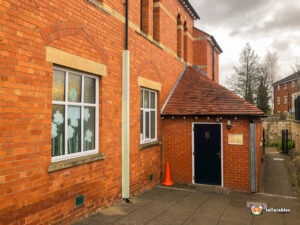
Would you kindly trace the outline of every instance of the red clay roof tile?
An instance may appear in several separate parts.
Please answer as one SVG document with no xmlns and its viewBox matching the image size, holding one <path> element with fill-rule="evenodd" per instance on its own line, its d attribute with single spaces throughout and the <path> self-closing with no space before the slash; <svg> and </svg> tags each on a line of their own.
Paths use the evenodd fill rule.
<svg viewBox="0 0 300 225">
<path fill-rule="evenodd" d="M 259 116 L 265 115 L 262 111 L 250 103 L 246 101 L 224 87 L 211 80 L 205 76 L 198 70 L 190 66 L 187 66 L 178 84 L 171 93 L 161 114 L 164 115 L 236 115 Z"/>
</svg>

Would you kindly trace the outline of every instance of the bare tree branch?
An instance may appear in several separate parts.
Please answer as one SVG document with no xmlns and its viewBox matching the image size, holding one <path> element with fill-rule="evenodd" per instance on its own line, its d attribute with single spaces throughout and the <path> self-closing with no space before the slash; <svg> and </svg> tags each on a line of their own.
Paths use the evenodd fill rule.
<svg viewBox="0 0 300 225">
<path fill-rule="evenodd" d="M 247 100 L 252 103 L 254 103 L 254 93 L 258 86 L 259 82 L 259 76 L 260 72 L 259 65 L 259 58 L 258 56 L 251 47 L 249 43 L 247 43 L 240 53 L 240 59 L 239 57 L 240 66 L 238 67 L 234 67 L 234 71 L 235 71 L 231 78 L 229 82 L 227 82 L 231 89 L 236 93 Z"/>
</svg>

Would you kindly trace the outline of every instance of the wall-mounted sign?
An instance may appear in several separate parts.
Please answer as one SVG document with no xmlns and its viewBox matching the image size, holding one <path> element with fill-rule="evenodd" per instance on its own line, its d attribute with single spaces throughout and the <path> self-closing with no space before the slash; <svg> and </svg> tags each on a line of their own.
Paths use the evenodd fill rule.
<svg viewBox="0 0 300 225">
<path fill-rule="evenodd" d="M 205 132 L 205 138 L 208 139 L 210 138 L 210 132 Z"/>
<path fill-rule="evenodd" d="M 243 145 L 243 134 L 228 134 L 228 144 L 231 145 Z"/>
</svg>

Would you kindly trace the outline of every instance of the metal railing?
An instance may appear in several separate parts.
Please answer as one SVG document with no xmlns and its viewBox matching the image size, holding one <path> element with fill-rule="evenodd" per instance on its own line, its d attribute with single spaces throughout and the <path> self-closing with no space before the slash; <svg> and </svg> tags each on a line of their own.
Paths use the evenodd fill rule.
<svg viewBox="0 0 300 225">
<path fill-rule="evenodd" d="M 295 109 L 295 118 L 296 120 L 300 120 L 300 96 L 297 96 L 294 101 Z"/>
<path fill-rule="evenodd" d="M 290 146 L 289 145 L 289 141 L 291 141 L 291 137 L 289 137 L 289 133 L 287 129 L 286 130 L 282 130 L 282 136 L 281 149 L 283 153 L 288 154 L 289 150 L 292 147 Z"/>
</svg>

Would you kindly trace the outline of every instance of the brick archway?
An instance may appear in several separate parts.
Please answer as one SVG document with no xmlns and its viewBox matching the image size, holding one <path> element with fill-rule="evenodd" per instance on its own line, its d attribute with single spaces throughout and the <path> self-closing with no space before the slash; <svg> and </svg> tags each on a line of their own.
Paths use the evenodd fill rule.
<svg viewBox="0 0 300 225">
<path fill-rule="evenodd" d="M 55 40 L 57 40 L 63 37 L 68 36 L 80 35 L 81 36 L 95 49 L 105 64 L 107 64 L 107 58 L 106 53 L 104 47 L 100 44 L 98 42 L 96 36 L 89 32 L 87 28 L 81 23 L 75 22 L 58 22 L 40 30 L 40 32 L 41 36 L 44 41 L 45 45 L 47 45 L 51 43 Z"/>
<path fill-rule="evenodd" d="M 144 61 L 142 62 L 141 62 L 139 66 L 137 68 L 137 72 L 138 76 L 142 75 L 143 72 L 149 69 L 150 70 L 152 70 L 154 75 L 158 80 L 157 81 L 161 82 L 161 76 L 159 71 L 156 65 L 151 61 Z"/>
</svg>

